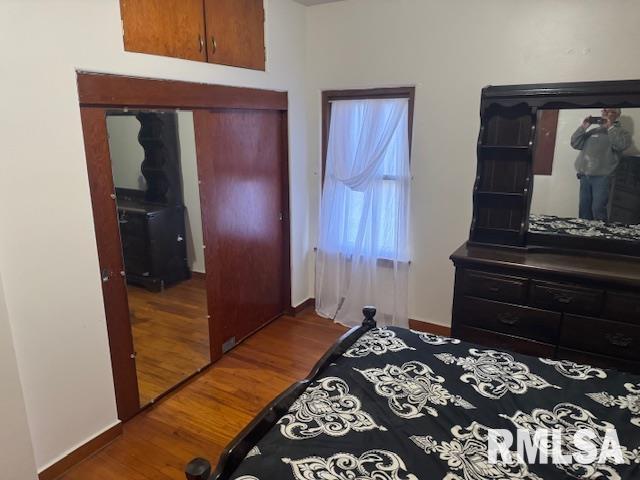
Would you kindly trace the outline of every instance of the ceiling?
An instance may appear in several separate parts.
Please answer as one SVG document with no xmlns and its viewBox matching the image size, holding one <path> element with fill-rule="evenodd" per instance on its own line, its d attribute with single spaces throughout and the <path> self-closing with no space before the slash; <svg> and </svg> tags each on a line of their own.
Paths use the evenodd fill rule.
<svg viewBox="0 0 640 480">
<path fill-rule="evenodd" d="M 294 0 L 297 2 L 304 5 L 310 6 L 328 3 L 339 1 L 344 1 L 342 0 Z"/>
</svg>

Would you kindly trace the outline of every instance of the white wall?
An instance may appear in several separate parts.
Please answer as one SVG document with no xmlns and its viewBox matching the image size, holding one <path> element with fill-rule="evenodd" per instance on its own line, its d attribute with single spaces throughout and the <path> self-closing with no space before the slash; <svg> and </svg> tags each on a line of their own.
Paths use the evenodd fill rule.
<svg viewBox="0 0 640 480">
<path fill-rule="evenodd" d="M 579 197 L 579 185 L 574 164 L 579 152 L 571 147 L 570 142 L 571 136 L 587 116 L 601 116 L 601 109 L 572 109 L 559 111 L 552 175 L 536 175 L 534 179 L 534 187 L 531 208 L 531 213 L 538 214 L 554 215 L 562 217 L 578 217 Z M 620 120 L 622 126 L 632 133 L 633 142 L 630 148 L 626 150 L 624 154 L 637 154 L 637 140 L 635 136 L 636 131 L 640 126 L 640 108 L 623 109 L 623 114 Z"/>
<path fill-rule="evenodd" d="M 481 88 L 485 85 L 640 78 L 636 47 L 640 42 L 640 3 L 635 0 L 618 0 L 613 3 L 599 0 L 540 0 L 532 2 L 505 0 L 348 0 L 307 9 L 308 94 L 310 131 L 309 152 L 316 177 L 314 188 L 315 205 L 319 205 L 320 135 L 320 92 L 324 89 L 416 85 L 412 172 L 412 236 L 413 252 L 410 279 L 410 317 L 449 325 L 454 271 L 448 256 L 467 239 L 471 216 L 471 193 L 476 167 L 475 149 L 479 125 L 479 104 Z M 317 210 L 313 219 L 313 239 L 317 230 Z"/>
<path fill-rule="evenodd" d="M 0 471 L 4 480 L 23 480 L 36 479 L 36 471 L 35 464 L 24 404 L 23 394 L 18 372 L 10 324 L 4 298 L 2 279 L 0 278 L 0 416 Z"/>
<path fill-rule="evenodd" d="M 127 188 L 137 190 L 144 190 L 146 183 L 141 171 L 141 165 L 144 159 L 145 153 L 143 147 L 138 141 L 138 133 L 141 127 L 140 123 L 135 116 L 117 116 L 109 115 L 106 119 L 109 142 L 109 149 L 111 160 L 112 174 L 115 186 L 121 188 Z"/>
<path fill-rule="evenodd" d="M 187 250 L 189 265 L 193 272 L 205 273 L 204 245 L 200 201 L 200 193 L 198 179 L 195 137 L 193 113 L 189 111 L 179 111 L 178 116 L 178 124 L 183 192 L 183 198 L 186 209 L 185 223 L 187 235 Z"/>
<path fill-rule="evenodd" d="M 118 0 L 5 0 L 0 3 L 0 47 L 3 114 L 0 118 L 3 153 L 0 177 L 0 269 L 3 273 L 6 299 L 37 467 L 41 469 L 117 421 L 115 404 L 76 85 L 76 69 L 163 78 L 274 89 L 289 90 L 291 207 L 292 227 L 293 303 L 301 302 L 311 295 L 308 227 L 309 193 L 314 184 L 306 159 L 306 120 L 304 102 L 305 7 L 288 0 L 266 0 L 268 68 L 266 73 L 196 62 L 123 52 Z"/>
</svg>

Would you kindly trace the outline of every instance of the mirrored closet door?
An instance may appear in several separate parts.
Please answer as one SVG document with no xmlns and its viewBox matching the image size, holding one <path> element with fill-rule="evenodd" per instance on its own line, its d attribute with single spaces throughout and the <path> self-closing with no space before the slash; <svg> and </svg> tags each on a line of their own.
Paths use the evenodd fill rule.
<svg viewBox="0 0 640 480">
<path fill-rule="evenodd" d="M 130 324 L 133 341 L 140 407 L 151 403 L 210 363 L 210 355 L 203 233 L 196 156 L 193 113 L 189 111 L 142 111 L 114 110 L 108 112 L 106 120 L 122 253 Z"/>
<path fill-rule="evenodd" d="M 118 418 L 126 422 L 149 405 L 219 359 L 231 348 L 291 308 L 287 93 L 217 85 L 79 72 L 77 80 L 99 266 L 96 272 L 101 281 Z"/>
</svg>

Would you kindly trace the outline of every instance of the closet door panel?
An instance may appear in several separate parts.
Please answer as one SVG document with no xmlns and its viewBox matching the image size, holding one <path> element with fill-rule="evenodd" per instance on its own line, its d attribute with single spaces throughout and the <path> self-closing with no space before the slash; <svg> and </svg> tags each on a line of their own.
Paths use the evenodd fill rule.
<svg viewBox="0 0 640 480">
<path fill-rule="evenodd" d="M 208 287 L 211 297 L 212 327 L 219 344 L 234 338 L 237 342 L 284 312 L 286 255 L 283 189 L 286 189 L 283 171 L 286 160 L 285 138 L 283 134 L 283 113 L 278 111 L 258 110 L 219 110 L 210 112 L 200 111 L 195 114 L 199 174 L 201 183 L 202 209 L 206 245 L 205 254 Z"/>
<path fill-rule="evenodd" d="M 124 268 L 114 187 L 111 166 L 105 110 L 101 108 L 81 107 L 81 115 L 94 221 L 104 304 L 111 354 L 111 359 L 119 419 L 124 421 L 133 417 L 140 409 L 135 359 L 125 278 L 120 273 Z"/>
<path fill-rule="evenodd" d="M 124 46 L 126 51 L 138 52 L 193 60 L 206 61 L 205 30 L 203 5 L 202 0 L 120 0 L 123 28 Z"/>
<path fill-rule="evenodd" d="M 263 0 L 205 0 L 205 9 L 207 40 L 208 62 L 260 70 L 265 70 L 264 10 L 263 5 Z"/>
</svg>

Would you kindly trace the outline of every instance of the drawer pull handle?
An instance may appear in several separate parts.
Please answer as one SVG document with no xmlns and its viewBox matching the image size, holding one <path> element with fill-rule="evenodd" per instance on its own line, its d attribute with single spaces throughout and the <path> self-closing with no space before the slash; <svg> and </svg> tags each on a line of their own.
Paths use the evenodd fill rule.
<svg viewBox="0 0 640 480">
<path fill-rule="evenodd" d="M 502 313 L 498 315 L 498 321 L 506 325 L 512 326 L 518 323 L 519 321 L 519 317 L 520 316 L 509 313 Z"/>
<path fill-rule="evenodd" d="M 574 298 L 573 296 L 565 295 L 560 295 L 556 294 L 558 295 L 554 295 L 554 299 L 560 303 L 564 304 L 568 304 L 572 302 Z"/>
<path fill-rule="evenodd" d="M 633 339 L 622 334 L 618 333 L 612 334 L 610 333 L 605 336 L 608 341 L 612 344 L 619 347 L 629 347 L 632 343 Z"/>
</svg>

